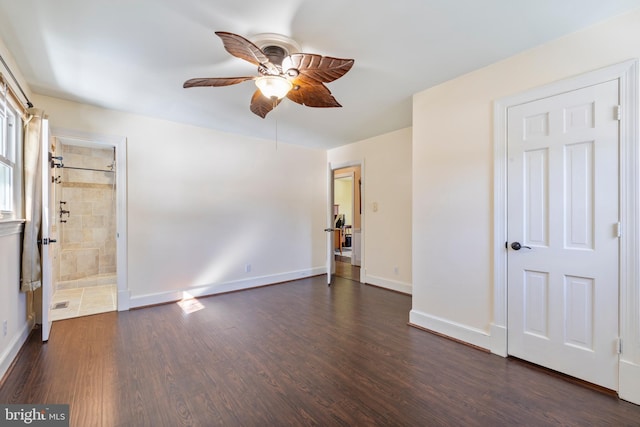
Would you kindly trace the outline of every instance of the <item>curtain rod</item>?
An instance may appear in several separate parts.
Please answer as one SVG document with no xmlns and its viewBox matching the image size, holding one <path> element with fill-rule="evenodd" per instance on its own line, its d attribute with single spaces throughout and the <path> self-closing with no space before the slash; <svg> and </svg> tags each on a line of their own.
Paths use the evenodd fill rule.
<svg viewBox="0 0 640 427">
<path fill-rule="evenodd" d="M 15 83 L 22 94 L 26 102 L 28 108 L 33 108 L 33 105 L 28 98 L 26 94 L 9 67 L 2 56 L 1 54 L 0 56 L 0 60 L 4 66 L 4 67 L 8 72 L 10 76 Z"/>
</svg>

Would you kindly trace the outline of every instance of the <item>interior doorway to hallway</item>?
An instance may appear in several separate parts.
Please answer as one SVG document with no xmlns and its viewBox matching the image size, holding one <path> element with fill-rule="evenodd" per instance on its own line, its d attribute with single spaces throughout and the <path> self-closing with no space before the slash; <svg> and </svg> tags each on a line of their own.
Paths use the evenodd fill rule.
<svg viewBox="0 0 640 427">
<path fill-rule="evenodd" d="M 335 272 L 336 276 L 360 281 L 360 267 L 362 260 L 362 177 L 360 165 L 354 165 L 333 170 L 333 203 L 332 208 L 334 225 L 333 250 L 335 262 Z"/>
</svg>

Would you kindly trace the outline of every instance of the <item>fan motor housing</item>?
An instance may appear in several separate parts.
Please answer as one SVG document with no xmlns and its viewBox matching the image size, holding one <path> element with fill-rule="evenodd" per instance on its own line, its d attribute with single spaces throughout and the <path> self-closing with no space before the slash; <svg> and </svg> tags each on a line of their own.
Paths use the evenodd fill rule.
<svg viewBox="0 0 640 427">
<path fill-rule="evenodd" d="M 292 54 L 301 52 L 301 48 L 299 44 L 290 37 L 274 33 L 261 33 L 263 34 L 258 34 L 251 38 L 251 41 L 263 51 L 269 58 L 273 62 L 279 65 L 282 61 L 277 62 L 272 59 L 270 55 L 283 58 Z"/>
<path fill-rule="evenodd" d="M 261 48 L 263 52 L 269 59 L 269 61 L 279 67 L 281 67 L 284 57 L 288 55 L 286 51 L 280 46 L 269 45 Z"/>
</svg>

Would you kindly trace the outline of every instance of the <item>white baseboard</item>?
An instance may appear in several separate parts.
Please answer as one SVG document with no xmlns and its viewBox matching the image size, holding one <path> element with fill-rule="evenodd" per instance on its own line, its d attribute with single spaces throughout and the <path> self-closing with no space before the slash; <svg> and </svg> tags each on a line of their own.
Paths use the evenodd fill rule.
<svg viewBox="0 0 640 427">
<path fill-rule="evenodd" d="M 34 325 L 34 320 L 32 316 L 23 326 L 19 332 L 14 337 L 5 351 L 0 356 L 0 380 L 5 375 L 11 364 L 26 341 Z"/>
<path fill-rule="evenodd" d="M 392 280 L 370 275 L 364 275 L 364 283 L 370 284 L 376 286 L 388 289 L 407 294 L 412 295 L 412 284 L 408 283 L 397 281 Z"/>
<path fill-rule="evenodd" d="M 621 360 L 619 364 L 619 387 L 618 394 L 621 399 L 640 405 L 640 365 L 627 361 Z"/>
<path fill-rule="evenodd" d="M 326 274 L 326 267 L 315 267 L 315 268 L 257 277 L 208 285 L 165 292 L 128 297 L 130 308 L 134 308 L 165 303 L 182 300 L 185 292 L 194 297 L 206 296 L 235 291 L 290 281 L 319 275 Z"/>
<path fill-rule="evenodd" d="M 410 310 L 410 323 L 412 324 L 472 345 L 478 347 L 485 349 L 492 349 L 491 336 L 485 331 L 454 322 L 441 318 L 416 310 Z"/>
</svg>

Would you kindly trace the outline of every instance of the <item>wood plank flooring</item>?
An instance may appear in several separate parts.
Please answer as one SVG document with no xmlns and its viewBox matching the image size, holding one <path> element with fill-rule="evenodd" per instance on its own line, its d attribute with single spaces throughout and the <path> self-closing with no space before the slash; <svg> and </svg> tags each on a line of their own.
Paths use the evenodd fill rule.
<svg viewBox="0 0 640 427">
<path fill-rule="evenodd" d="M 54 322 L 49 343 L 42 345 L 38 334 L 33 334 L 0 387 L 0 403 L 70 403 L 71 426 L 301 426 L 640 426 L 640 407 L 536 369 L 517 360 L 501 358 L 406 325 L 412 300 L 407 296 L 340 278 L 329 288 L 324 276 L 201 299 L 202 310 L 186 315 L 176 303 L 120 313 L 115 312 Z"/>
<path fill-rule="evenodd" d="M 353 280 L 358 281 L 360 280 L 360 267 L 351 265 L 351 262 L 349 258 L 345 257 L 336 256 L 336 265 L 335 276 Z"/>
</svg>

